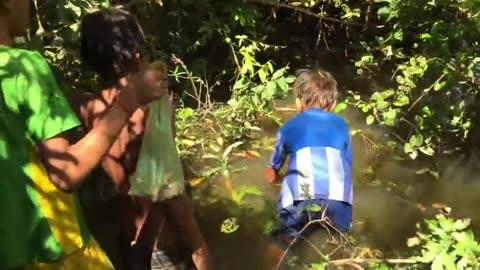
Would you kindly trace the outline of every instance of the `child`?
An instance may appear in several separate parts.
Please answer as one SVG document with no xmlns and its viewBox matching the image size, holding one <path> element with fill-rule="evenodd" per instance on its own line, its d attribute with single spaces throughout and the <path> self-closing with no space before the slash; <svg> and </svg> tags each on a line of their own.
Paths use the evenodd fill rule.
<svg viewBox="0 0 480 270">
<path fill-rule="evenodd" d="M 296 106 L 300 113 L 292 119 L 286 122 L 280 130 L 270 164 L 265 173 L 268 182 L 273 183 L 279 178 L 278 172 L 285 162 L 286 157 L 290 157 L 287 168 L 282 184 L 277 204 L 279 215 L 279 227 L 271 233 L 280 240 L 291 242 L 298 237 L 305 235 L 312 230 L 306 230 L 304 235 L 299 235 L 300 231 L 309 221 L 321 218 L 324 211 L 331 225 L 344 233 L 349 231 L 352 219 L 352 179 L 351 174 L 352 154 L 348 124 L 340 117 L 331 112 L 336 105 L 337 91 L 337 83 L 330 73 L 322 70 L 300 70 L 293 85 L 293 91 L 296 97 Z M 311 205 L 321 206 L 322 211 L 314 210 Z"/>
<path fill-rule="evenodd" d="M 135 109 L 156 99 L 163 92 L 163 82 L 157 79 L 157 72 L 148 70 L 137 73 L 123 89 L 123 95 L 98 119 L 97 126 L 76 142 L 71 139 L 73 130 L 81 124 L 59 88 L 46 60 L 38 52 L 13 48 L 13 37 L 25 35 L 28 24 L 30 0 L 0 0 L 0 57 L 1 61 L 0 94 L 0 167 L 2 178 L 0 182 L 0 203 L 2 218 L 0 225 L 0 269 L 44 270 L 49 269 L 74 269 L 113 270 L 113 266 L 86 228 L 77 202 L 76 189 L 101 160 L 111 146 L 128 120 L 128 116 L 123 108 Z"/>
<path fill-rule="evenodd" d="M 135 17 L 127 12 L 117 9 L 104 9 L 85 16 L 81 23 L 81 54 L 84 62 L 93 68 L 102 78 L 106 84 L 102 91 L 94 95 L 80 108 L 84 125 L 88 129 L 95 127 L 96 117 L 101 114 L 116 98 L 121 93 L 118 89 L 117 81 L 126 81 L 129 75 L 143 65 L 142 55 L 145 45 L 144 35 Z M 190 247 L 194 264 L 200 270 L 208 269 L 209 261 L 208 248 L 195 220 L 188 198 L 184 192 L 184 183 L 183 174 L 177 170 L 175 179 L 171 179 L 168 186 L 159 187 L 159 195 L 150 202 L 149 198 L 137 198 L 136 206 L 140 208 L 144 218 L 137 216 L 136 235 L 132 252 L 136 260 L 133 264 L 134 269 L 150 269 L 150 259 L 162 220 L 162 213 L 164 209 L 168 218 L 168 223 L 175 225 Z M 135 170 L 149 113 L 146 107 L 132 112 L 129 124 L 125 126 L 120 136 L 102 162 L 103 168 L 121 192 L 129 192 L 128 178 L 135 174 Z M 161 116 L 164 120 L 169 122 L 162 134 L 158 134 L 158 143 L 155 147 L 162 147 L 162 151 L 167 151 L 160 158 L 164 161 L 178 162 L 175 167 L 181 169 L 174 144 L 173 133 L 174 128 L 170 128 L 170 121 L 173 116 L 169 112 Z M 165 104 L 170 101 L 164 99 L 161 104 Z M 170 162 L 169 170 L 173 170 L 172 166 Z M 164 75 L 167 71 L 163 65 Z M 159 254 L 154 254 L 153 259 Z"/>
</svg>

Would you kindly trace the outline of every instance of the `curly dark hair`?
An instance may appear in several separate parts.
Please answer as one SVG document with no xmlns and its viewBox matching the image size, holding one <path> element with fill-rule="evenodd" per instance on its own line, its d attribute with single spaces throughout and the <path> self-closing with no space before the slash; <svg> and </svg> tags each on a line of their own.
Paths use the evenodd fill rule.
<svg viewBox="0 0 480 270">
<path fill-rule="evenodd" d="M 124 10 L 111 8 L 104 9 L 85 15 L 81 21 L 80 32 L 81 55 L 83 62 L 89 66 L 105 80 L 109 82 L 112 82 L 139 68 L 135 62 L 135 56 L 138 52 L 142 56 L 146 44 L 145 37 L 136 17 Z"/>
</svg>

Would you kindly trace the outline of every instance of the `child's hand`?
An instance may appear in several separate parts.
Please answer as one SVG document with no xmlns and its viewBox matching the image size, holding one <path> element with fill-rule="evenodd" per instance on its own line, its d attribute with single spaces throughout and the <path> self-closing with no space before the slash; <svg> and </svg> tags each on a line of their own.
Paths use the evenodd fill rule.
<svg viewBox="0 0 480 270">
<path fill-rule="evenodd" d="M 276 182 L 277 178 L 277 173 L 273 168 L 269 167 L 265 169 L 264 173 L 266 181 L 270 184 L 274 184 Z"/>
</svg>

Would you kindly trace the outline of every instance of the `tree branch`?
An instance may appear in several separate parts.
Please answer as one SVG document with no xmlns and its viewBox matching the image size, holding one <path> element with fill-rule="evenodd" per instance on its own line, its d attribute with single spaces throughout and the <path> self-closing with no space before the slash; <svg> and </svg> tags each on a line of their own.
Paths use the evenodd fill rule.
<svg viewBox="0 0 480 270">
<path fill-rule="evenodd" d="M 273 2 L 274 1 L 262 0 L 245 0 L 248 2 L 254 3 L 266 6 L 269 6 L 277 8 L 283 8 L 293 10 L 310 16 L 315 17 L 323 21 L 335 22 L 338 23 L 346 25 L 363 27 L 363 24 L 355 22 L 352 22 L 344 21 L 340 19 L 332 17 L 328 17 L 315 13 L 308 9 L 303 7 L 294 6 L 286 4 Z"/>
</svg>

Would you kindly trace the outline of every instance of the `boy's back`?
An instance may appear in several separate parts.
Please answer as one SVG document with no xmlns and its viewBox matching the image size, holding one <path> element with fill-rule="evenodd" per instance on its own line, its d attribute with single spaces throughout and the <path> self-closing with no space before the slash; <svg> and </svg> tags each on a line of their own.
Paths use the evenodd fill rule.
<svg viewBox="0 0 480 270">
<path fill-rule="evenodd" d="M 287 169 L 282 188 L 282 195 L 279 201 L 279 209 L 285 208 L 297 201 L 305 200 L 310 198 L 321 199 L 328 199 L 352 203 L 352 195 L 351 164 L 352 158 L 348 125 L 341 117 L 317 108 L 310 108 L 287 122 L 280 130 L 278 143 L 270 165 L 277 170 L 282 166 L 284 154 L 289 157 Z"/>
<path fill-rule="evenodd" d="M 331 113 L 336 104 L 337 92 L 337 82 L 330 73 L 320 70 L 299 70 L 292 88 L 295 95 L 296 107 L 300 112 L 297 116 L 290 120 L 280 129 L 274 151 L 269 166 L 265 172 L 267 181 L 271 183 L 279 180 L 279 171 L 288 157 L 288 161 L 286 173 L 283 177 L 277 205 L 278 214 L 278 222 L 271 234 L 280 240 L 290 242 L 301 234 L 309 234 L 303 228 L 312 220 L 322 220 L 326 217 L 331 225 L 343 232 L 348 232 L 351 226 L 353 193 L 351 172 L 352 156 L 349 129 L 347 123 L 339 116 Z M 309 211 L 306 207 L 312 205 L 318 206 L 322 211 Z"/>
<path fill-rule="evenodd" d="M 349 139 L 348 125 L 341 117 L 332 113 L 322 111 L 321 109 L 315 108 L 311 108 L 304 112 L 299 114 L 285 123 L 284 125 L 280 130 L 285 140 L 284 142 L 289 145 L 292 153 L 306 147 L 327 147 L 336 149 L 345 152 L 348 145 Z"/>
</svg>

